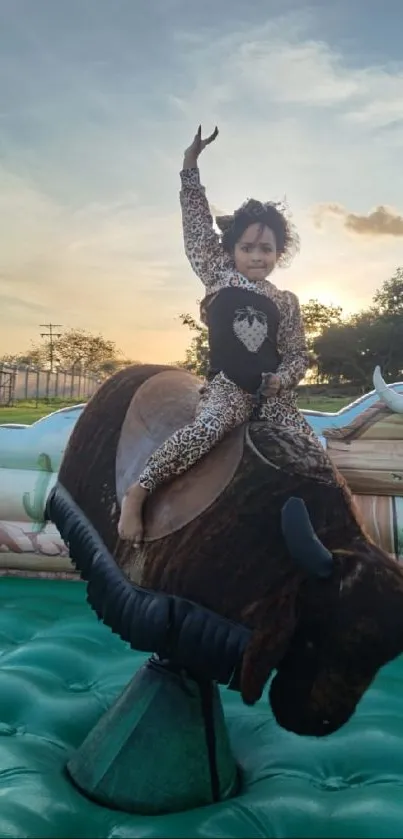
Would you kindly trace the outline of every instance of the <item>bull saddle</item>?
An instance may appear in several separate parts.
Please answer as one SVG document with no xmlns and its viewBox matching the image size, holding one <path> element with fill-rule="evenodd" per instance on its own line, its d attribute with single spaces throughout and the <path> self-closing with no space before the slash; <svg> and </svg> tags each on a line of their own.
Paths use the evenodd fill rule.
<svg viewBox="0 0 403 839">
<path fill-rule="evenodd" d="M 116 455 L 116 493 L 120 505 L 127 488 L 137 481 L 149 457 L 178 429 L 193 421 L 200 396 L 201 383 L 195 376 L 184 371 L 173 370 L 159 373 L 146 380 L 135 393 L 128 408 L 122 427 Z M 186 472 L 156 490 L 147 501 L 145 508 L 145 529 L 144 542 L 158 540 L 182 528 L 201 514 L 220 496 L 233 478 L 242 458 L 244 442 L 244 426 L 240 426 L 228 434 L 212 451 Z"/>
</svg>

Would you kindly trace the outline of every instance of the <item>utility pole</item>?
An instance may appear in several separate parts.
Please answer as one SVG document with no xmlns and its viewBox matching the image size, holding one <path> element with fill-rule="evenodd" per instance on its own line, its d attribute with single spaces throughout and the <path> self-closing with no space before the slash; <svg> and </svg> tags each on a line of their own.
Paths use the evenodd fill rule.
<svg viewBox="0 0 403 839">
<path fill-rule="evenodd" d="M 54 344 L 54 339 L 61 337 L 62 333 L 55 333 L 53 330 L 56 328 L 60 328 L 63 326 L 60 324 L 54 324 L 50 323 L 48 324 L 41 324 L 40 327 L 47 327 L 48 331 L 40 333 L 42 338 L 48 338 L 49 342 L 49 351 L 50 371 L 53 372 Z"/>
</svg>

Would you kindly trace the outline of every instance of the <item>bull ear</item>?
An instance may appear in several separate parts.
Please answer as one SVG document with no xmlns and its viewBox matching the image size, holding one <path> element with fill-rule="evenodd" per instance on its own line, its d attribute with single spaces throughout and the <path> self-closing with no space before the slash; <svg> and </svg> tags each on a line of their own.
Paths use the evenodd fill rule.
<svg viewBox="0 0 403 839">
<path fill-rule="evenodd" d="M 319 654 L 312 642 L 298 643 L 282 663 L 270 687 L 270 702 L 274 716 L 279 725 L 288 730 L 299 735 L 320 737 L 333 733 L 343 726 L 351 717 L 364 693 L 374 678 L 375 672 L 360 672 L 358 663 L 355 667 L 338 657 L 332 660 L 331 656 Z"/>
<path fill-rule="evenodd" d="M 297 590 L 295 586 L 293 590 L 281 593 L 279 597 L 265 599 L 260 608 L 264 607 L 264 614 L 261 615 L 260 628 L 255 630 L 243 656 L 240 681 L 240 688 L 243 701 L 251 706 L 261 698 L 265 685 L 274 669 L 284 656 L 292 638 L 296 625 L 296 596 Z"/>
</svg>

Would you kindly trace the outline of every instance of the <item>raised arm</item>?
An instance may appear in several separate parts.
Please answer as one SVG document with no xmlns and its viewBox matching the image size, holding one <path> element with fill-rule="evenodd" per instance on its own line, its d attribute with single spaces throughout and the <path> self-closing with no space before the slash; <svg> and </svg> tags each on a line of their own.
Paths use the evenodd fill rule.
<svg viewBox="0 0 403 839">
<path fill-rule="evenodd" d="M 217 128 L 210 137 L 205 140 L 201 139 L 201 129 L 200 127 L 190 147 L 186 150 L 181 175 L 181 189 L 180 196 L 185 252 L 193 270 L 207 288 L 216 281 L 223 254 L 219 238 L 214 230 L 212 217 L 204 188 L 200 182 L 200 176 L 198 166 L 198 157 L 205 147 L 215 140 L 218 133 Z"/>
<path fill-rule="evenodd" d="M 291 292 L 287 292 L 284 296 L 284 303 L 282 308 L 278 334 L 278 348 L 282 359 L 276 373 L 280 381 L 280 387 L 284 390 L 293 390 L 303 378 L 309 366 L 309 357 L 306 344 L 305 333 L 300 306 L 297 296 Z"/>
</svg>

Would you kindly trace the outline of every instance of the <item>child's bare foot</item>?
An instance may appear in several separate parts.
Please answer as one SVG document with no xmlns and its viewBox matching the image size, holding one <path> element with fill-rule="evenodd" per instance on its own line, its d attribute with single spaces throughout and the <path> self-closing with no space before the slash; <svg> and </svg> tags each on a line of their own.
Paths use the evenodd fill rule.
<svg viewBox="0 0 403 839">
<path fill-rule="evenodd" d="M 137 543 L 141 543 L 143 536 L 143 518 L 142 513 L 143 509 L 143 505 L 149 492 L 139 484 L 134 484 L 126 493 L 123 498 L 122 503 L 120 519 L 118 525 L 118 529 L 119 537 L 123 540 L 133 541 Z"/>
</svg>

